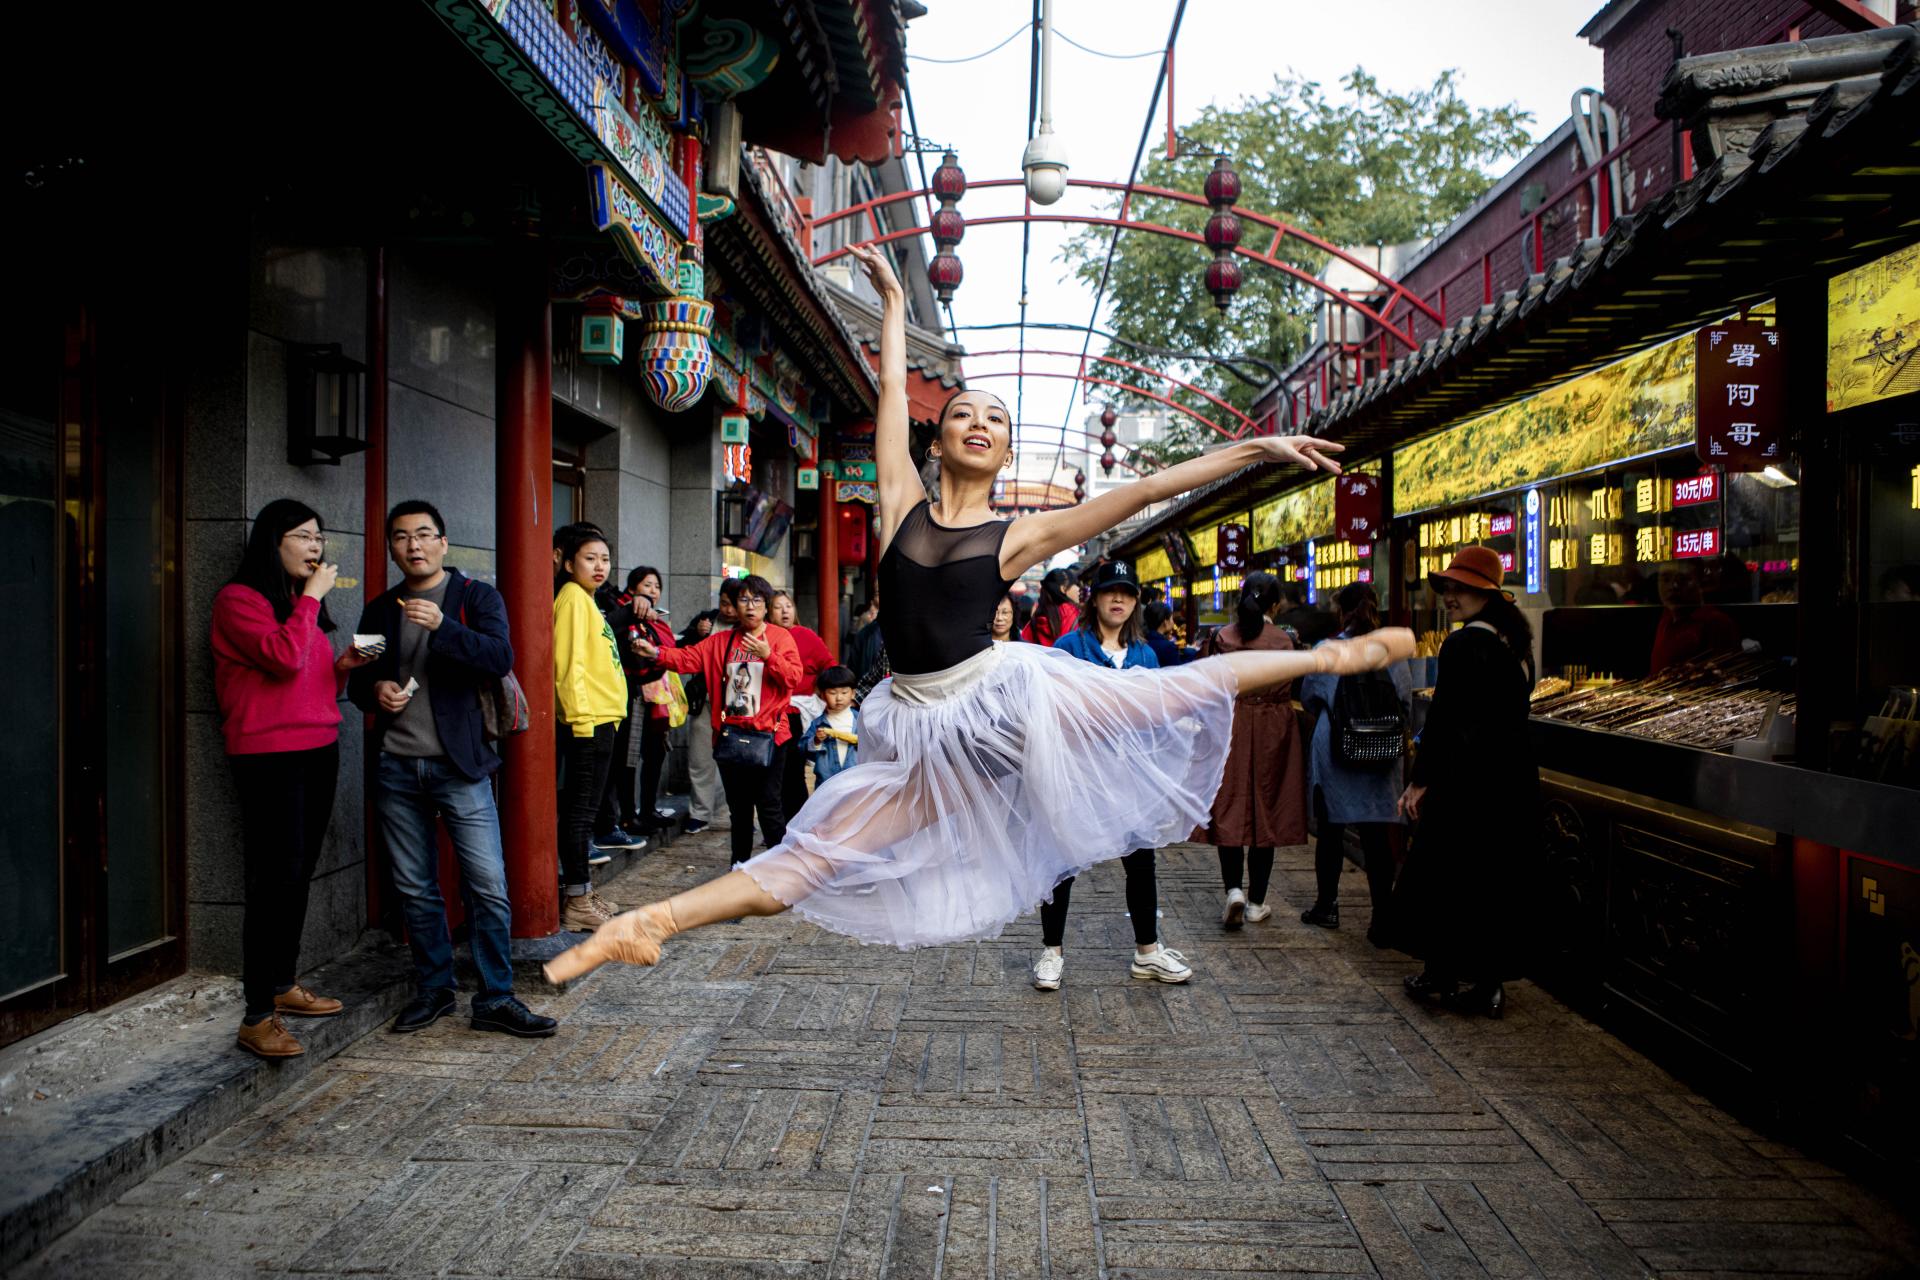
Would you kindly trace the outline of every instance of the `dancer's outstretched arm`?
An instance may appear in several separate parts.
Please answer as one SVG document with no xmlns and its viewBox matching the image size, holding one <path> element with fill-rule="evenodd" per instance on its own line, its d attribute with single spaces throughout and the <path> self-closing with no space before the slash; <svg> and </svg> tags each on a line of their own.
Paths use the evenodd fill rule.
<svg viewBox="0 0 1920 1280">
<path fill-rule="evenodd" d="M 879 493 L 880 550 L 883 554 L 903 518 L 927 494 L 911 456 L 906 384 L 904 292 L 885 253 L 876 247 L 856 246 L 850 250 L 882 300 L 882 322 L 880 328 L 879 393 L 876 407 L 874 452 Z"/>
<path fill-rule="evenodd" d="M 1002 546 L 1001 576 L 1013 580 L 1029 568 L 1110 529 L 1154 503 L 1168 500 L 1254 463 L 1277 460 L 1337 473 L 1341 468 L 1327 455 L 1341 452 L 1345 446 L 1309 436 L 1264 436 L 1223 447 L 1111 490 L 1083 504 L 1017 518 L 1012 522 Z"/>
</svg>

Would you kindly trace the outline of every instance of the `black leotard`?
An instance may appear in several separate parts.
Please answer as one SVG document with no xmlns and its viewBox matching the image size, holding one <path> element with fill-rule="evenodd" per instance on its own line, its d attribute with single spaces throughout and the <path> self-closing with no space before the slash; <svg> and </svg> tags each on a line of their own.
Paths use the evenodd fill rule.
<svg viewBox="0 0 1920 1280">
<path fill-rule="evenodd" d="M 932 520 L 927 501 L 921 501 L 904 518 L 880 562 L 878 576 L 881 595 L 880 627 L 892 670 L 905 674 L 920 674 L 949 668 L 992 645 L 991 625 L 997 603 L 1012 584 L 1000 576 L 1000 549 L 1010 522 L 994 520 L 962 528 L 946 528 Z"/>
</svg>

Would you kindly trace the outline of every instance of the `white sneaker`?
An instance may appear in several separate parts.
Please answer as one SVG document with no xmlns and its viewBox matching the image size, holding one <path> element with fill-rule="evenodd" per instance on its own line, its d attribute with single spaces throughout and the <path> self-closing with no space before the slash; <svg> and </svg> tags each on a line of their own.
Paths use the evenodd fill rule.
<svg viewBox="0 0 1920 1280">
<path fill-rule="evenodd" d="M 1272 908 L 1264 904 L 1249 903 L 1245 910 L 1245 920 L 1250 923 L 1262 923 L 1272 916 Z"/>
<path fill-rule="evenodd" d="M 1033 984 L 1037 989 L 1051 991 L 1060 989 L 1064 966 L 1064 955 L 1059 949 L 1048 948 L 1043 951 L 1033 967 Z"/>
<path fill-rule="evenodd" d="M 1237 887 L 1228 891 L 1221 919 L 1222 927 L 1231 930 L 1240 928 L 1247 913 L 1247 901 L 1243 890 Z"/>
<path fill-rule="evenodd" d="M 1185 983 L 1192 977 L 1193 970 L 1186 964 L 1183 954 L 1158 945 L 1153 952 L 1143 954 L 1136 952 L 1129 970 L 1133 977 L 1171 983 Z"/>
</svg>

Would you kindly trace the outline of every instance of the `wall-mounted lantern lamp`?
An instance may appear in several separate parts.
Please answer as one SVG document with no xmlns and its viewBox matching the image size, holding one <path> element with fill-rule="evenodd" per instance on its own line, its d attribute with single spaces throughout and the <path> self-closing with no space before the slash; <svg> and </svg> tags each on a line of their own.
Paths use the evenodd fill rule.
<svg viewBox="0 0 1920 1280">
<path fill-rule="evenodd" d="M 748 496 L 746 486 L 738 486 L 718 492 L 717 496 L 718 508 L 717 521 L 719 533 L 719 540 L 723 543 L 736 545 L 745 539 L 748 522 Z"/>
<path fill-rule="evenodd" d="M 342 457 L 368 449 L 364 414 L 365 366 L 343 355 L 339 344 L 292 346 L 288 369 L 288 461 L 293 465 L 338 465 Z"/>
</svg>

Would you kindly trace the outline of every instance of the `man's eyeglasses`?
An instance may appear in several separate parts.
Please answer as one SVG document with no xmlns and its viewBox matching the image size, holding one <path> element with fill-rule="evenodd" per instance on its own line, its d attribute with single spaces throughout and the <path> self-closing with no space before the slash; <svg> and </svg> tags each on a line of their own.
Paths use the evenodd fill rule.
<svg viewBox="0 0 1920 1280">
<path fill-rule="evenodd" d="M 396 532 L 391 535 L 390 540 L 394 547 L 408 547 L 428 544 L 443 537 L 441 533 L 433 531 L 423 531 L 414 533 Z"/>
</svg>

